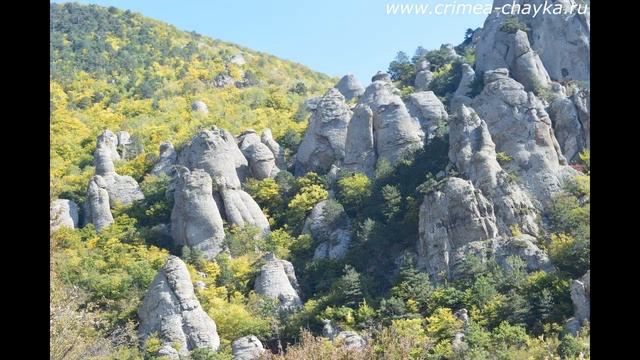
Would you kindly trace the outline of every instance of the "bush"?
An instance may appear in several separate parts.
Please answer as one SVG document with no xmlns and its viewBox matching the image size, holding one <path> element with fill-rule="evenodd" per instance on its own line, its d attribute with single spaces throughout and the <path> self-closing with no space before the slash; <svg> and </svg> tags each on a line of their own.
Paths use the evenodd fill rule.
<svg viewBox="0 0 640 360">
<path fill-rule="evenodd" d="M 504 22 L 500 28 L 500 32 L 501 31 L 508 33 L 515 33 L 519 30 L 526 32 L 530 31 L 526 24 L 522 22 L 515 16 L 509 16 Z"/>
<path fill-rule="evenodd" d="M 514 159 L 507 154 L 508 153 L 503 152 L 499 152 L 497 153 L 496 154 L 496 158 L 500 165 L 504 165 L 507 163 L 512 161 Z"/>
<path fill-rule="evenodd" d="M 348 211 L 357 209 L 362 205 L 363 201 L 371 195 L 371 181 L 364 173 L 353 173 L 342 177 L 337 181 L 338 189 L 338 198 Z"/>
</svg>

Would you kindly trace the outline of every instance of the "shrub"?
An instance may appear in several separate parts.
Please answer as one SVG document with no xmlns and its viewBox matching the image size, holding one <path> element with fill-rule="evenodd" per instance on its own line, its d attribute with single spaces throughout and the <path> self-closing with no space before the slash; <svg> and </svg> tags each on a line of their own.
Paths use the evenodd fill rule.
<svg viewBox="0 0 640 360">
<path fill-rule="evenodd" d="M 513 160 L 514 159 L 507 154 L 508 153 L 503 152 L 499 152 L 497 153 L 496 154 L 496 158 L 500 165 L 504 165 L 509 162 Z"/>
<path fill-rule="evenodd" d="M 363 201 L 371 195 L 371 181 L 364 173 L 353 173 L 342 177 L 337 181 L 338 189 L 338 197 L 340 202 L 344 205 L 346 209 L 355 209 L 360 207 Z"/>
<path fill-rule="evenodd" d="M 522 22 L 515 16 L 509 16 L 504 22 L 500 28 L 500 32 L 501 31 L 508 33 L 515 33 L 519 30 L 526 32 L 530 31 L 526 24 Z"/>
</svg>

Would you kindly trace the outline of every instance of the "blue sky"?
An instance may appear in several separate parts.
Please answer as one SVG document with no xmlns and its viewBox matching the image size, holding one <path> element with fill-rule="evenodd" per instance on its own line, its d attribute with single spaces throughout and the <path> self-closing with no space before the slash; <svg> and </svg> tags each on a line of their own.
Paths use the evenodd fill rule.
<svg viewBox="0 0 640 360">
<path fill-rule="evenodd" d="M 379 70 L 386 71 L 389 63 L 398 51 L 405 51 L 411 56 L 419 45 L 429 49 L 437 48 L 443 43 L 458 44 L 463 40 L 465 29 L 481 27 L 487 15 L 387 15 L 386 4 L 402 3 L 409 4 L 413 3 L 434 5 L 451 3 L 480 4 L 491 4 L 491 0 L 331 0 L 314 1 L 291 0 L 94 0 L 81 2 L 128 9 L 171 24 L 182 30 L 193 31 L 214 38 L 231 42 L 303 64 L 314 70 L 335 76 L 353 73 L 365 85 L 369 83 L 371 76 Z"/>
</svg>

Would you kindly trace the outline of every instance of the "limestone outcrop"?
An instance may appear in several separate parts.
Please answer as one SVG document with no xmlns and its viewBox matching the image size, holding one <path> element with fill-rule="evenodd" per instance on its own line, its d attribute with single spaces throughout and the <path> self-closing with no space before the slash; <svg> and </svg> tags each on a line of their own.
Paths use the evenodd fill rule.
<svg viewBox="0 0 640 360">
<path fill-rule="evenodd" d="M 174 197 L 174 204 L 171 215 L 171 232 L 174 243 L 179 246 L 187 246 L 201 251 L 206 258 L 212 259 L 223 250 L 225 236 L 222 218 L 212 194 L 213 189 L 212 180 L 208 173 L 201 169 L 190 171 L 182 166 L 177 169 L 177 182 Z"/>
<path fill-rule="evenodd" d="M 299 293 L 299 287 L 293 266 L 289 261 L 279 259 L 272 253 L 268 253 L 263 257 L 264 265 L 262 266 L 259 274 L 255 281 L 254 288 L 257 294 L 279 300 L 279 309 L 282 311 L 287 311 L 299 308 L 302 304 Z"/>
<path fill-rule="evenodd" d="M 162 342 L 164 354 L 173 354 L 177 353 L 181 356 L 187 356 L 190 351 L 200 348 L 208 348 L 214 351 L 218 350 L 220 342 L 215 323 L 202 308 L 196 297 L 189 273 L 185 264 L 180 258 L 170 255 L 165 264 L 157 274 L 146 293 L 138 312 L 140 323 L 138 330 L 142 346 L 152 334 L 157 334 Z"/>
</svg>

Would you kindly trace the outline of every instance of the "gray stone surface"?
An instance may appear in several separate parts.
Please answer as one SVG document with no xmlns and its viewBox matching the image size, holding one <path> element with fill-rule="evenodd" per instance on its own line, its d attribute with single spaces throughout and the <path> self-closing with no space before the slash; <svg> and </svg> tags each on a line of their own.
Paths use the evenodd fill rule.
<svg viewBox="0 0 640 360">
<path fill-rule="evenodd" d="M 419 120 L 411 116 L 400 96 L 398 91 L 390 81 L 378 80 L 368 86 L 355 109 L 353 118 L 354 124 L 348 127 L 347 136 L 346 153 L 344 163 L 344 169 L 350 171 L 362 171 L 370 177 L 375 169 L 371 166 L 381 160 L 394 164 L 402 157 L 417 150 L 423 146 L 424 135 Z"/>
<path fill-rule="evenodd" d="M 255 360 L 259 359 L 262 354 L 266 351 L 260 341 L 256 336 L 252 335 L 248 335 L 237 339 L 232 342 L 232 352 L 234 360 Z"/>
<path fill-rule="evenodd" d="M 586 140 L 587 132 L 582 123 L 575 104 L 571 98 L 566 96 L 566 92 L 562 86 L 558 84 L 554 84 L 553 91 L 553 99 L 547 109 L 549 115 L 552 121 L 554 131 L 565 158 L 569 160 L 577 160 L 579 152 L 583 150 L 586 146 Z"/>
<path fill-rule="evenodd" d="M 270 128 L 265 128 L 262 133 L 261 138 L 261 142 L 267 146 L 271 151 L 274 154 L 276 166 L 281 170 L 286 170 L 287 168 L 284 149 L 281 148 L 279 144 L 274 140 L 272 133 Z"/>
<path fill-rule="evenodd" d="M 275 156 L 271 149 L 261 141 L 260 137 L 254 130 L 250 129 L 243 132 L 238 139 L 239 147 L 248 162 L 250 171 L 253 177 L 259 180 L 267 178 L 273 178 L 280 170 L 276 165 Z"/>
<path fill-rule="evenodd" d="M 226 220 L 230 225 L 241 227 L 248 225 L 252 225 L 260 229 L 263 234 L 267 234 L 271 231 L 268 220 L 258 205 L 252 197 L 244 191 L 240 189 L 236 189 L 228 185 L 224 177 L 219 176 L 214 179 L 217 192 L 223 204 L 223 213 Z"/>
<path fill-rule="evenodd" d="M 87 193 L 87 201 L 88 205 L 86 209 L 85 217 L 89 223 L 92 223 L 98 232 L 113 222 L 113 218 L 110 207 L 109 196 L 104 179 L 99 175 L 95 175 L 89 182 Z"/>
<path fill-rule="evenodd" d="M 56 231 L 63 227 L 65 227 L 73 229 L 78 227 L 78 207 L 76 203 L 70 200 L 64 199 L 56 199 L 50 205 L 50 231 Z"/>
<path fill-rule="evenodd" d="M 366 346 L 367 343 L 365 339 L 356 332 L 354 331 L 341 331 L 338 335 L 333 338 L 334 344 L 338 344 L 345 347 L 349 349 L 360 349 Z"/>
<path fill-rule="evenodd" d="M 171 232 L 174 243 L 179 246 L 187 246 L 201 251 L 206 258 L 212 259 L 223 250 L 225 236 L 222 218 L 212 194 L 212 180 L 207 172 L 200 169 L 190 171 L 184 167 L 180 167 L 174 196 L 174 204 L 171 215 Z"/>
<path fill-rule="evenodd" d="M 189 273 L 186 266 L 182 260 L 174 256 L 169 256 L 166 263 L 153 280 L 138 310 L 138 315 L 140 322 L 138 331 L 143 348 L 150 334 L 157 333 L 168 353 L 175 353 L 167 348 L 172 348 L 182 356 L 187 356 L 190 351 L 199 348 L 208 348 L 216 352 L 220 345 L 220 341 L 215 323 L 202 308 L 196 297 Z"/>
<path fill-rule="evenodd" d="M 406 107 L 412 117 L 418 121 L 427 140 L 432 139 L 436 134 L 437 127 L 439 123 L 445 123 L 448 119 L 448 114 L 444 105 L 432 91 L 420 91 L 410 94 L 407 98 Z"/>
<path fill-rule="evenodd" d="M 498 230 L 492 204 L 468 181 L 457 178 L 448 178 L 439 190 L 435 190 L 425 196 L 419 211 L 419 237 L 417 248 L 419 264 L 426 268 L 432 279 L 442 279 L 451 277 L 450 258 L 452 252 L 468 243 L 490 239 L 498 236 Z"/>
<path fill-rule="evenodd" d="M 178 164 L 186 167 L 190 169 L 204 169 L 213 179 L 217 176 L 224 176 L 227 185 L 233 188 L 239 189 L 243 180 L 248 174 L 248 162 L 238 147 L 235 138 L 226 130 L 215 127 L 209 130 L 202 130 L 191 139 L 180 152 L 178 156 Z"/>
<path fill-rule="evenodd" d="M 351 74 L 347 74 L 341 78 L 339 82 L 334 87 L 345 97 L 345 101 L 349 101 L 362 95 L 365 89 L 355 76 L 356 75 Z"/>
<path fill-rule="evenodd" d="M 499 230 L 503 233 L 510 233 L 509 227 L 517 224 L 521 231 L 535 236 L 538 232 L 538 227 L 536 219 L 537 212 L 530 198 L 516 182 L 511 180 L 508 175 L 497 161 L 496 149 L 486 124 L 472 109 L 461 104 L 455 116 L 451 117 L 449 136 L 449 158 L 464 178 L 471 180 L 475 187 L 481 190 L 484 196 L 492 200 Z"/>
<path fill-rule="evenodd" d="M 333 200 L 324 200 L 315 205 L 306 220 L 304 225 L 303 232 L 311 235 L 314 240 L 319 243 L 314 253 L 313 259 L 340 259 L 346 254 L 351 242 L 351 221 L 340 204 Z"/>
<path fill-rule="evenodd" d="M 106 131 L 98 138 L 96 150 L 94 152 L 95 174 L 101 176 L 105 189 L 108 190 L 110 207 L 114 207 L 117 203 L 128 205 L 138 200 L 144 199 L 144 195 L 140 189 L 139 184 L 132 177 L 124 175 L 118 175 L 115 171 L 110 137 Z"/>
<path fill-rule="evenodd" d="M 277 259 L 273 253 L 269 253 L 263 257 L 264 265 L 262 266 L 259 274 L 255 281 L 254 288 L 257 294 L 279 300 L 279 309 L 282 311 L 290 311 L 301 307 L 302 303 L 299 293 L 299 287 L 292 264 L 285 260 Z"/>
<path fill-rule="evenodd" d="M 192 111 L 198 112 L 203 114 L 207 114 L 209 113 L 208 106 L 202 101 L 194 101 L 191 106 Z"/>
<path fill-rule="evenodd" d="M 173 172 L 173 167 L 176 163 L 177 159 L 177 153 L 174 148 L 171 142 L 167 142 L 160 143 L 159 152 L 159 160 L 154 166 L 150 173 L 157 176 L 164 174 L 171 176 Z"/>
<path fill-rule="evenodd" d="M 345 101 L 344 97 L 337 89 L 333 88 L 326 92 L 318 103 L 311 117 L 303 139 L 296 154 L 295 172 L 296 176 L 302 175 L 308 172 L 315 172 L 321 174 L 326 173 L 334 163 L 343 161 L 345 153 L 345 145 L 347 129 L 352 113 Z"/>
<path fill-rule="evenodd" d="M 590 269 L 579 279 L 573 280 L 570 288 L 574 311 L 574 316 L 567 321 L 567 329 L 575 336 L 580 329 L 585 321 L 590 321 Z"/>
<path fill-rule="evenodd" d="M 517 15 L 520 22 L 526 24 L 530 30 L 530 45 L 540 59 L 546 71 L 552 80 L 572 80 L 589 81 L 590 65 L 590 13 L 580 14 L 576 10 L 559 15 L 532 16 L 532 14 L 521 14 Z M 476 71 L 492 70 L 506 65 L 500 63 L 506 49 L 497 47 L 504 43 L 498 39 L 505 35 L 500 29 L 504 23 L 509 17 L 493 12 L 485 21 L 483 28 L 479 35 L 476 51 Z M 535 6 L 545 6 L 545 0 L 516 0 L 515 3 L 521 5 L 525 3 Z M 576 2 L 569 0 L 559 0 L 554 3 L 558 3 L 567 8 Z M 494 0 L 494 7 L 513 2 L 508 0 Z"/>
<path fill-rule="evenodd" d="M 526 92 L 521 84 L 509 77 L 507 68 L 484 72 L 484 87 L 482 93 L 474 98 L 470 105 L 486 123 L 497 152 L 504 152 L 514 160 L 502 166 L 507 172 L 513 171 L 532 196 L 532 200 L 537 208 L 541 208 L 550 199 L 553 194 L 561 190 L 563 182 L 576 175 L 577 171 L 568 166 L 553 131 L 552 124 L 542 102 L 531 92 Z"/>
</svg>

